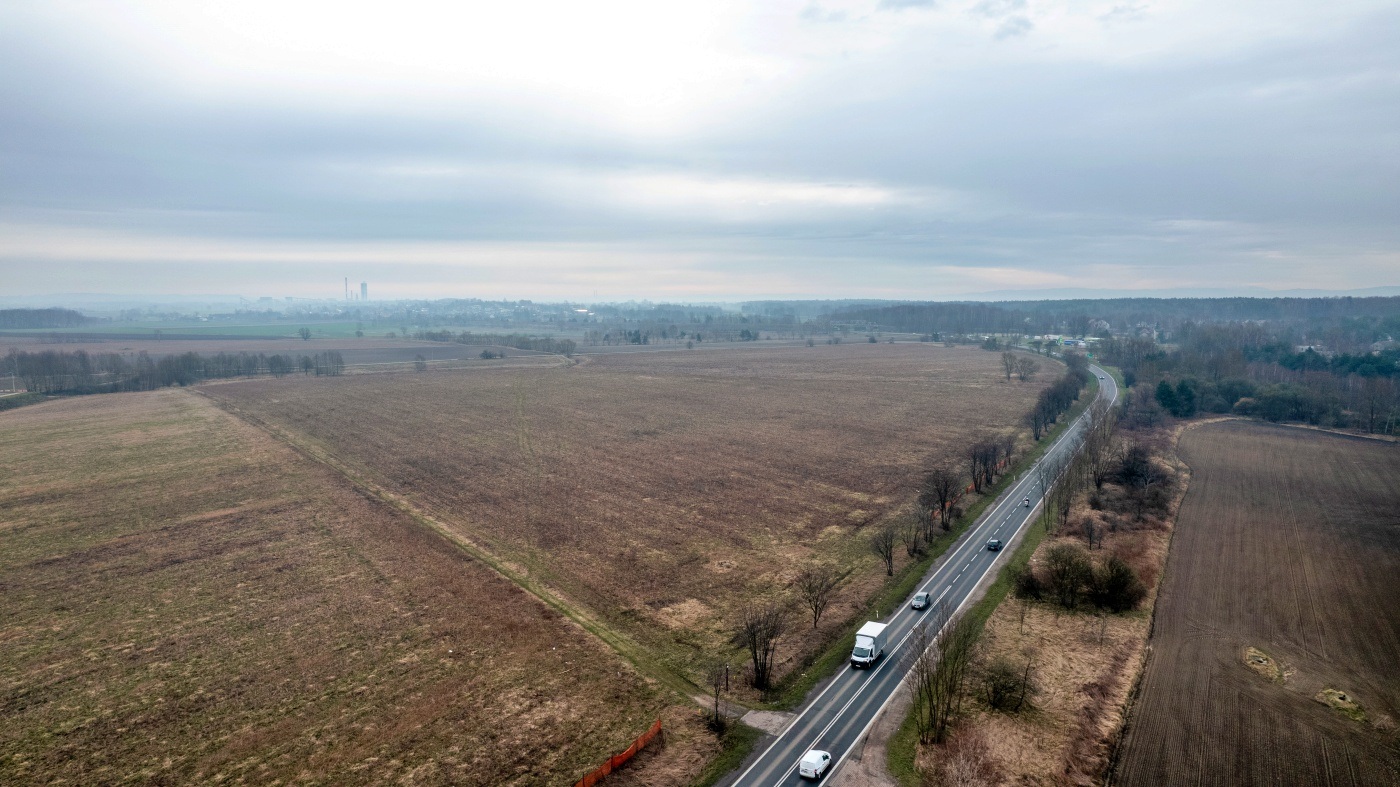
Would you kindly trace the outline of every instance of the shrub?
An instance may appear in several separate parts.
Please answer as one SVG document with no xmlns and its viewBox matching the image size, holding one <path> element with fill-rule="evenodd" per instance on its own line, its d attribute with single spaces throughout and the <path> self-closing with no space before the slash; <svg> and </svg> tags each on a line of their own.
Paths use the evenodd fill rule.
<svg viewBox="0 0 1400 787">
<path fill-rule="evenodd" d="M 1146 595 L 1146 588 L 1130 565 L 1116 555 L 1110 555 L 1103 564 L 1093 571 L 1089 584 L 1088 592 L 1090 600 L 1098 607 L 1115 612 L 1124 612 L 1135 608 Z"/>
<path fill-rule="evenodd" d="M 1020 599 L 1026 599 L 1040 601 L 1043 597 L 1045 589 L 1041 581 L 1029 566 L 1024 566 L 1014 570 L 1012 576 L 1013 594 Z"/>
<path fill-rule="evenodd" d="M 1093 565 L 1085 550 L 1077 545 L 1069 543 L 1062 543 L 1054 546 L 1047 553 L 1045 563 L 1045 583 L 1047 589 L 1064 608 L 1074 608 L 1078 603 L 1085 586 L 1089 584 L 1093 576 Z"/>
<path fill-rule="evenodd" d="M 980 677 L 983 697 L 992 709 L 1005 712 L 1018 712 L 1023 708 L 1028 697 L 1035 693 L 1035 689 L 1030 665 L 1018 666 L 1005 657 L 998 657 L 985 666 Z"/>
</svg>

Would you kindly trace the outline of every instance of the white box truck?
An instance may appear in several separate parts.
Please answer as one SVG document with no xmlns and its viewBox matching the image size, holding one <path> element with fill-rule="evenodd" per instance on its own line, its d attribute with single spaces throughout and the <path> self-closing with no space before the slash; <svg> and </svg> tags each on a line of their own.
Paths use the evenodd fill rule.
<svg viewBox="0 0 1400 787">
<path fill-rule="evenodd" d="M 854 668 L 870 667 L 883 654 L 886 642 L 886 636 L 887 624 L 871 621 L 865 623 L 857 633 L 853 650 L 851 656 L 851 663 Z"/>
</svg>

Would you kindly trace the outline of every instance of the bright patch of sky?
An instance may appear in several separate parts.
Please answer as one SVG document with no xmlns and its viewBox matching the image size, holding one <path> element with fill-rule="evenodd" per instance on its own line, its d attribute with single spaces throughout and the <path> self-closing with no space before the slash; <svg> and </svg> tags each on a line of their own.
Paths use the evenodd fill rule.
<svg viewBox="0 0 1400 787">
<path fill-rule="evenodd" d="M 336 297 L 345 277 L 372 280 L 377 295 L 559 298 L 952 297 L 995 289 L 1352 288 L 1400 284 L 1400 8 L 1392 2 L 1091 2 L 972 0 L 761 3 L 598 3 L 0 2 L 0 267 L 0 288 L 11 294 L 187 291 Z"/>
</svg>

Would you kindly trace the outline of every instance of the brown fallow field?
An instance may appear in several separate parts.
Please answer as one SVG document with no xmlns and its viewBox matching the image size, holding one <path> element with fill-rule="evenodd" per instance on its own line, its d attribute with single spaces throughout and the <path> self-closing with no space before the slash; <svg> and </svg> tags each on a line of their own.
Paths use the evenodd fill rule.
<svg viewBox="0 0 1400 787">
<path fill-rule="evenodd" d="M 357 493 L 339 476 L 188 391 L 168 390 L 61 400 L 0 414 L 0 729 L 0 784 L 356 784 L 557 785 L 577 778 L 642 732 L 658 714 L 667 719 L 669 741 L 653 767 L 693 770 L 713 747 L 671 695 L 650 684 L 597 639 L 411 518 Z"/>
<path fill-rule="evenodd" d="M 862 344 L 655 352 L 590 357 L 571 367 L 480 373 L 429 373 L 321 379 L 264 379 L 209 385 L 202 389 L 241 415 L 320 455 L 375 490 L 389 494 L 570 599 L 680 673 L 696 677 L 709 656 L 731 652 L 727 643 L 742 604 L 785 588 L 804 565 L 822 559 L 854 571 L 822 627 L 837 625 L 885 579 L 865 539 L 873 522 L 909 513 L 919 476 L 931 458 L 958 454 L 973 434 L 1013 429 L 1055 369 L 1030 382 L 1004 381 L 996 353 L 926 344 Z M 795 632 L 779 654 L 786 664 L 821 637 L 805 637 L 794 605 Z"/>
<path fill-rule="evenodd" d="M 1190 429 L 1180 439 L 1180 455 L 1191 467 L 1192 479 L 1179 516 L 1158 603 L 1149 656 L 1137 701 L 1131 712 L 1114 783 L 1125 785 L 1389 785 L 1400 784 L 1400 740 L 1395 729 L 1400 703 L 1400 446 L 1300 429 L 1231 420 Z"/>
</svg>

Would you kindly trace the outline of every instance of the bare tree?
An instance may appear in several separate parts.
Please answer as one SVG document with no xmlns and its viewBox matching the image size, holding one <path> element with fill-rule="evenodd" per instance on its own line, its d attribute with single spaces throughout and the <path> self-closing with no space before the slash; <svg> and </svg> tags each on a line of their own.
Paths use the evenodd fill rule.
<svg viewBox="0 0 1400 787">
<path fill-rule="evenodd" d="M 983 436 L 977 439 L 965 449 L 965 456 L 968 462 L 969 473 L 972 479 L 975 492 L 980 494 L 986 486 L 992 484 L 995 480 L 1000 451 L 998 438 Z"/>
<path fill-rule="evenodd" d="M 923 529 L 918 521 L 911 520 L 904 523 L 899 529 L 900 539 L 904 546 L 908 557 L 915 558 L 922 550 L 924 541 L 923 536 Z"/>
<path fill-rule="evenodd" d="M 895 527 L 891 524 L 887 524 L 875 530 L 871 537 L 871 550 L 884 561 L 887 571 L 887 576 L 893 576 L 893 568 L 895 548 L 899 538 Z"/>
<path fill-rule="evenodd" d="M 1091 515 L 1084 518 L 1083 527 L 1083 534 L 1088 545 L 1091 550 L 1102 547 L 1102 543 L 1104 534 L 1103 529 Z"/>
<path fill-rule="evenodd" d="M 1024 667 L 1018 666 L 1002 655 L 992 660 L 981 669 L 981 680 L 983 697 L 989 706 L 995 710 L 1013 713 L 1019 712 L 1023 708 L 1028 695 L 1035 693 L 1032 662 L 1028 659 Z"/>
<path fill-rule="evenodd" d="M 720 707 L 721 692 L 728 686 L 729 664 L 722 661 L 712 663 L 707 673 L 707 682 L 713 693 L 713 711 L 709 723 L 710 728 L 717 733 L 723 732 L 726 725 L 726 721 Z"/>
<path fill-rule="evenodd" d="M 1152 458 L 1152 451 L 1145 442 L 1138 441 L 1129 445 L 1117 459 L 1117 478 L 1127 489 L 1129 497 L 1134 502 L 1136 519 L 1141 520 L 1153 489 L 1163 481 L 1164 477 Z"/>
<path fill-rule="evenodd" d="M 922 625 L 916 628 L 910 641 L 911 649 L 905 655 L 917 729 L 923 743 L 941 743 L 946 740 L 952 721 L 960 710 L 966 679 L 975 655 L 980 629 L 975 620 L 967 616 L 953 617 L 952 609 L 941 601 Z"/>
<path fill-rule="evenodd" d="M 1031 428 L 1033 440 L 1038 442 L 1041 438 L 1048 430 L 1053 421 L 1049 416 L 1048 410 L 1038 404 L 1025 416 L 1025 423 Z"/>
<path fill-rule="evenodd" d="M 1009 467 L 1015 452 L 1017 440 L 1015 432 L 1007 432 L 998 439 L 1003 465 Z"/>
<path fill-rule="evenodd" d="M 907 674 L 907 682 L 912 697 L 915 725 L 921 741 L 930 741 L 933 736 L 935 699 L 935 677 L 938 655 L 933 646 L 938 627 L 934 623 L 934 617 L 930 616 L 922 625 L 916 625 L 908 643 L 909 648 L 902 657 Z M 941 616 L 946 608 L 940 603 L 934 614 Z"/>
<path fill-rule="evenodd" d="M 1047 501 L 1046 509 L 1054 525 L 1054 532 L 1058 532 L 1067 525 L 1069 515 L 1071 511 L 1075 492 L 1070 475 L 1067 471 L 1060 476 L 1052 488 Z"/>
<path fill-rule="evenodd" d="M 820 618 L 828 606 L 835 591 L 843 577 L 831 564 L 821 563 L 808 566 L 801 571 L 796 578 L 795 585 L 802 600 L 812 613 L 813 629 L 817 628 Z"/>
<path fill-rule="evenodd" d="M 311 338 L 312 332 L 308 327 L 303 327 L 299 329 L 298 334 L 304 341 L 308 341 Z"/>
<path fill-rule="evenodd" d="M 934 467 L 925 476 L 921 484 L 918 502 L 925 510 L 937 512 L 940 524 L 944 531 L 950 531 L 952 509 L 964 494 L 965 478 L 953 464 L 945 462 Z"/>
<path fill-rule="evenodd" d="M 1016 354 L 1010 351 L 1006 351 L 1001 354 L 1001 360 L 1006 379 L 1009 383 L 1013 374 L 1018 371 L 1018 359 Z"/>
<path fill-rule="evenodd" d="M 974 493 L 981 494 L 983 483 L 982 459 L 984 455 L 981 440 L 975 440 L 964 449 L 964 457 L 967 462 L 968 474 L 972 482 Z"/>
<path fill-rule="evenodd" d="M 1113 410 L 1104 399 L 1097 399 L 1089 408 L 1083 448 L 1087 473 L 1096 490 L 1100 489 L 1114 471 L 1116 464 L 1113 448 L 1113 437 L 1115 422 Z"/>
<path fill-rule="evenodd" d="M 753 669 L 753 686 L 761 691 L 770 688 L 777 647 L 786 629 L 786 609 L 781 600 L 771 600 L 766 602 L 750 604 L 743 609 L 737 639 L 749 651 Z"/>
<path fill-rule="evenodd" d="M 1093 575 L 1093 564 L 1083 549 L 1072 543 L 1060 543 L 1051 548 L 1045 555 L 1045 574 L 1048 587 L 1057 597 L 1058 602 L 1067 609 L 1075 607 Z"/>
<path fill-rule="evenodd" d="M 1034 466 L 1035 480 L 1039 498 L 1045 498 L 1052 487 L 1060 472 L 1060 463 L 1046 455 Z"/>
<path fill-rule="evenodd" d="M 1031 358 L 1021 357 L 1016 359 L 1014 371 L 1021 381 L 1026 381 L 1034 377 L 1040 368 L 1040 364 Z"/>
</svg>

